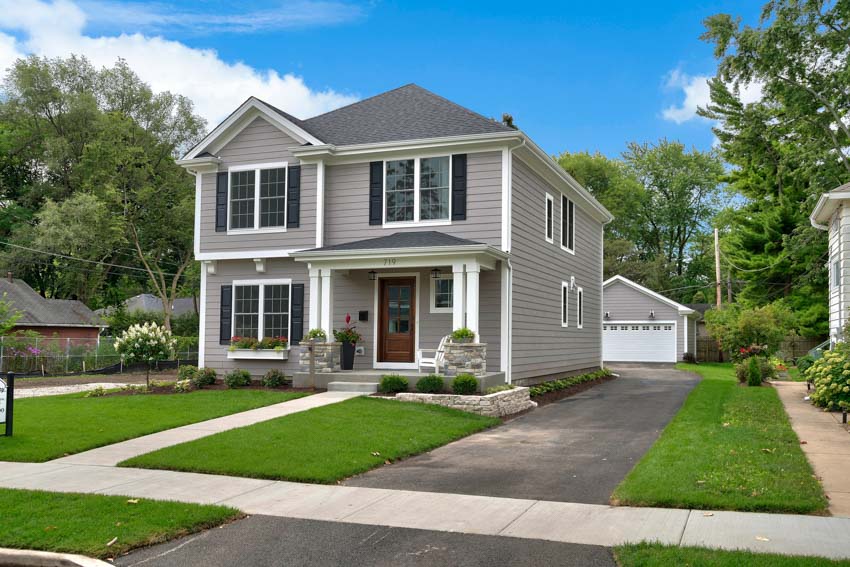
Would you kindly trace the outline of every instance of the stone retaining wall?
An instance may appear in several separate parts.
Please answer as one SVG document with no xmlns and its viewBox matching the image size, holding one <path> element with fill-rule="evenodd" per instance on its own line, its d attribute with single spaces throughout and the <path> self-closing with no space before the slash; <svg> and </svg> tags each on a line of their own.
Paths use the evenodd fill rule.
<svg viewBox="0 0 850 567">
<path fill-rule="evenodd" d="M 340 372 L 341 343 L 335 342 L 317 342 L 313 343 L 313 347 L 315 358 L 315 373 L 325 373 Z M 310 362 L 309 341 L 301 344 L 301 350 L 299 354 L 299 362 L 301 367 L 305 372 L 309 372 L 310 366 Z"/>
<path fill-rule="evenodd" d="M 446 376 L 455 376 L 459 374 L 467 373 L 477 376 L 483 376 L 486 372 L 486 343 L 457 343 L 449 341 L 444 346 L 444 363 Z"/>
<path fill-rule="evenodd" d="M 396 395 L 395 399 L 400 401 L 433 404 L 492 417 L 503 417 L 537 407 L 537 403 L 530 400 L 529 388 L 518 387 L 512 389 L 481 396 L 475 395 L 467 396 L 443 394 L 401 393 Z"/>
</svg>

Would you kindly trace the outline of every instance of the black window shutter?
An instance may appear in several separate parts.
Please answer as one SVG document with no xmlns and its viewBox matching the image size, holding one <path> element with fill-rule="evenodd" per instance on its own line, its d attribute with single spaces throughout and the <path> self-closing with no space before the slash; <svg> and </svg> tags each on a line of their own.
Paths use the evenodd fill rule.
<svg viewBox="0 0 850 567">
<path fill-rule="evenodd" d="M 291 323 L 291 331 L 290 344 L 295 345 L 299 344 L 304 334 L 303 324 L 304 316 L 304 284 L 292 284 Z"/>
<path fill-rule="evenodd" d="M 217 174 L 216 191 L 216 201 L 215 232 L 226 232 L 227 228 L 227 202 L 228 180 L 228 172 L 220 172 Z"/>
<path fill-rule="evenodd" d="M 232 285 L 221 285 L 220 317 L 220 344 L 229 344 L 231 339 L 232 317 Z"/>
<path fill-rule="evenodd" d="M 381 225 L 383 218 L 383 161 L 375 161 L 370 163 L 369 203 L 369 225 Z"/>
<path fill-rule="evenodd" d="M 467 204 L 467 154 L 454 154 L 452 158 L 452 220 L 466 220 Z"/>
<path fill-rule="evenodd" d="M 291 166 L 288 168 L 287 197 L 287 228 L 298 228 L 300 216 L 300 190 L 301 166 Z"/>
</svg>

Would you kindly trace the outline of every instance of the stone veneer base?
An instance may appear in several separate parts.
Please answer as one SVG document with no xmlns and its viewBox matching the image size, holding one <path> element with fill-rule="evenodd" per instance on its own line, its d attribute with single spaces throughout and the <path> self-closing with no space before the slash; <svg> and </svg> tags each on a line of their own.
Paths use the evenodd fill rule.
<svg viewBox="0 0 850 567">
<path fill-rule="evenodd" d="M 486 395 L 475 395 L 465 396 L 450 394 L 428 394 L 404 392 L 396 395 L 395 399 L 400 401 L 432 404 L 492 417 L 502 417 L 522 412 L 537 407 L 537 403 L 530 400 L 530 390 L 523 386 Z"/>
</svg>

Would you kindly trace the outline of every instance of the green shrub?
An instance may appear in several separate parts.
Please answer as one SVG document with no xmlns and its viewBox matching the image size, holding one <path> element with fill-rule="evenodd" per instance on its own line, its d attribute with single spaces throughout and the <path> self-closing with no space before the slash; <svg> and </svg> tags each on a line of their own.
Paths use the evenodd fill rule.
<svg viewBox="0 0 850 567">
<path fill-rule="evenodd" d="M 452 340 L 458 342 L 464 342 L 474 340 L 476 334 L 471 330 L 465 327 L 463 327 L 452 331 L 451 336 Z"/>
<path fill-rule="evenodd" d="M 177 375 L 178 381 L 191 380 L 195 380 L 198 375 L 199 375 L 200 371 L 197 366 L 189 365 L 180 365 L 178 369 Z"/>
<path fill-rule="evenodd" d="M 380 391 L 383 393 L 393 394 L 401 392 L 407 391 L 409 385 L 408 381 L 405 377 L 395 374 L 383 375 L 380 384 Z"/>
<path fill-rule="evenodd" d="M 442 391 L 444 387 L 444 380 L 442 376 L 434 374 L 429 375 L 424 377 L 417 382 L 416 387 L 417 391 L 421 393 L 438 393 Z"/>
<path fill-rule="evenodd" d="M 200 389 L 206 386 L 215 384 L 217 376 L 216 371 L 212 368 L 202 368 L 197 371 L 196 375 L 193 379 L 193 384 L 196 389 Z"/>
<path fill-rule="evenodd" d="M 771 304 L 759 308 L 746 309 L 735 303 L 719 309 L 708 310 L 705 315 L 706 326 L 708 333 L 719 341 L 722 349 L 737 356 L 744 349 L 748 349 L 754 345 L 761 347 L 768 356 L 775 353 L 789 332 L 792 322 L 792 314 L 781 305 Z"/>
<path fill-rule="evenodd" d="M 319 328 L 315 328 L 310 330 L 309 330 L 305 338 L 308 340 L 310 339 L 314 339 L 323 341 L 327 339 L 327 336 L 324 330 Z"/>
<path fill-rule="evenodd" d="M 496 393 L 513 389 L 516 387 L 511 384 L 503 384 L 501 385 L 487 388 L 484 393 L 488 395 Z"/>
<path fill-rule="evenodd" d="M 815 360 L 811 355 L 806 355 L 797 359 L 796 364 L 798 370 L 801 374 L 805 374 L 808 369 L 814 364 Z"/>
<path fill-rule="evenodd" d="M 830 351 L 824 352 L 822 357 L 814 362 L 805 373 L 805 378 L 814 384 L 814 391 L 811 395 L 811 400 L 815 405 L 830 410 L 850 408 L 850 343 L 840 341 Z"/>
<path fill-rule="evenodd" d="M 190 392 L 195 389 L 193 380 L 186 379 L 184 380 L 179 380 L 174 383 L 173 387 L 174 393 L 186 393 Z"/>
<path fill-rule="evenodd" d="M 269 388 L 277 388 L 284 385 L 286 378 L 283 372 L 277 369 L 269 369 L 262 379 L 262 383 L 264 387 Z"/>
<path fill-rule="evenodd" d="M 251 384 L 251 374 L 247 370 L 241 369 L 236 369 L 227 373 L 224 378 L 224 382 L 227 387 L 233 389 L 248 386 Z"/>
<path fill-rule="evenodd" d="M 569 388 L 576 385 L 610 376 L 611 372 L 607 369 L 602 369 L 594 372 L 541 383 L 529 388 L 531 397 L 539 396 L 551 392 Z"/>
<path fill-rule="evenodd" d="M 747 361 L 747 384 L 750 386 L 761 386 L 762 382 L 762 369 L 759 357 L 750 357 Z"/>
<path fill-rule="evenodd" d="M 103 387 L 99 386 L 95 388 L 86 392 L 84 396 L 85 398 L 94 397 L 102 397 L 106 395 L 106 391 Z"/>
<path fill-rule="evenodd" d="M 747 383 L 748 377 L 748 366 L 747 362 L 740 362 L 735 364 L 735 371 L 737 379 L 739 383 L 743 384 Z"/>
<path fill-rule="evenodd" d="M 189 312 L 178 316 L 173 316 L 171 319 L 171 328 L 174 335 L 185 337 L 193 337 L 197 338 L 199 334 L 199 315 L 193 312 Z"/>
<path fill-rule="evenodd" d="M 475 393 L 478 388 L 478 381 L 473 375 L 464 373 L 466 374 L 460 374 L 453 379 L 452 384 L 452 390 L 455 395 L 470 395 Z"/>
</svg>

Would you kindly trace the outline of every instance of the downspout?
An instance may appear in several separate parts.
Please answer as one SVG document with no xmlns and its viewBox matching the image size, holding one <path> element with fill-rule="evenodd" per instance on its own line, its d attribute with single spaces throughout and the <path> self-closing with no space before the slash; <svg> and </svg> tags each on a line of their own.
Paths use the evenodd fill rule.
<svg viewBox="0 0 850 567">
<path fill-rule="evenodd" d="M 508 246 L 507 252 L 509 256 L 504 260 L 507 268 L 507 305 L 504 307 L 507 309 L 508 335 L 505 339 L 507 342 L 507 364 L 506 373 L 507 383 L 513 383 L 512 369 L 513 351 L 513 311 L 512 307 L 513 303 L 512 275 L 513 271 L 510 255 L 510 246 Z M 513 154 L 516 149 L 526 146 L 526 138 L 523 136 L 520 143 L 510 148 L 508 153 L 511 161 L 511 167 L 509 180 L 508 191 L 512 192 L 512 183 L 513 171 L 512 164 Z M 507 231 L 509 244 L 511 242 L 510 237 L 511 232 L 512 216 L 509 211 L 512 207 L 512 195 L 510 195 L 508 220 L 509 224 Z"/>
</svg>

